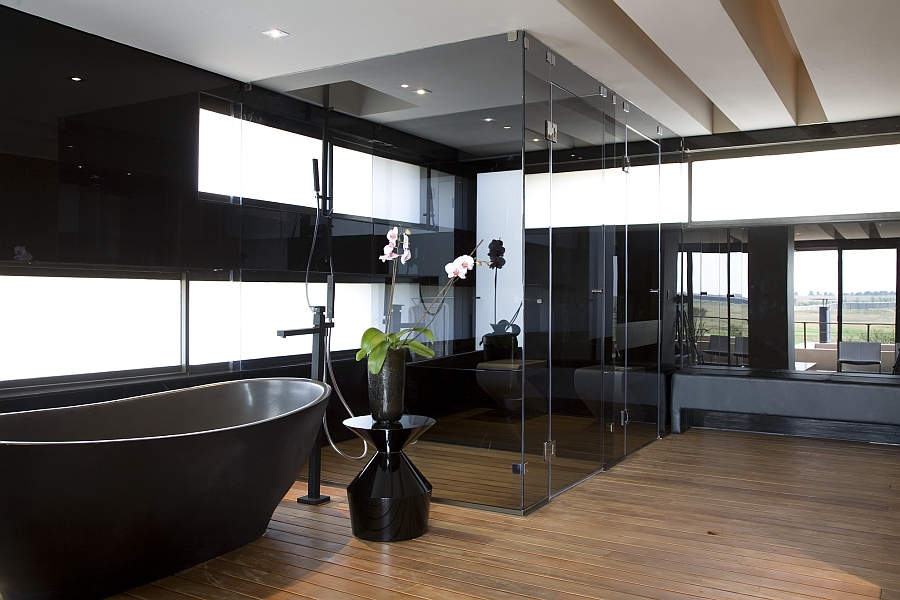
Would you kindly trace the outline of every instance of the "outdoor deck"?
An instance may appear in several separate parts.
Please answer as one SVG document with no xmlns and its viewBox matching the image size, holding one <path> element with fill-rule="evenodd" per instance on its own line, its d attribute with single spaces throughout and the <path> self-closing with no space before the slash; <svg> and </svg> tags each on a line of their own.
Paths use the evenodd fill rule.
<svg viewBox="0 0 900 600">
<path fill-rule="evenodd" d="M 322 507 L 303 507 L 293 501 L 306 487 L 298 483 L 277 511 L 266 536 L 245 547 L 197 567 L 132 591 L 115 599 L 180 600 L 407 598 L 561 599 L 592 598 L 724 599 L 763 598 L 900 599 L 900 447 L 694 429 L 647 446 L 624 462 L 559 497 L 527 518 L 433 503 L 429 533 L 419 539 L 395 544 L 366 543 L 351 537 L 344 490 L 329 488 L 333 501 Z"/>
</svg>

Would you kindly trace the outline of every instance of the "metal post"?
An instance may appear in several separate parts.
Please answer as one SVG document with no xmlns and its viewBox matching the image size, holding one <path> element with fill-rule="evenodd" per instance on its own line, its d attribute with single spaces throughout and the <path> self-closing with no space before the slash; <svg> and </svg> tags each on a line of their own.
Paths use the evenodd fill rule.
<svg viewBox="0 0 900 600">
<path fill-rule="evenodd" d="M 329 322 L 325 315 L 325 307 L 319 306 L 313 307 L 314 313 L 314 328 L 291 330 L 278 330 L 277 335 L 282 338 L 298 335 L 313 335 L 311 378 L 320 381 L 324 381 L 325 367 L 325 337 L 327 329 L 333 327 L 333 323 Z M 330 497 L 320 495 L 322 433 L 322 429 L 320 425 L 308 462 L 308 495 L 298 499 L 298 503 L 317 505 L 330 501 Z"/>
<path fill-rule="evenodd" d="M 320 495 L 322 436 L 322 426 L 320 425 L 313 448 L 308 459 L 308 494 L 297 499 L 298 503 L 310 505 L 320 505 L 330 501 L 330 497 Z M 314 328 L 312 350 L 311 375 L 312 379 L 325 382 L 325 340 L 326 330 L 325 307 L 317 306 L 314 309 Z"/>
<path fill-rule="evenodd" d="M 823 343 L 827 343 L 831 341 L 830 330 L 830 307 L 826 304 L 819 307 L 819 342 Z"/>
</svg>

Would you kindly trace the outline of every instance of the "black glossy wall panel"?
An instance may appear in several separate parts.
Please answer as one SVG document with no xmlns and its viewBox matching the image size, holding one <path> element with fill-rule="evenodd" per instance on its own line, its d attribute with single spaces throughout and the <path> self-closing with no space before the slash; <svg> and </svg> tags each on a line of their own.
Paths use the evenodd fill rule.
<svg viewBox="0 0 900 600">
<path fill-rule="evenodd" d="M 231 268 L 239 266 L 240 226 L 238 207 L 198 203 L 197 195 L 198 92 L 211 89 L 220 95 L 241 95 L 239 82 L 0 6 L 0 56 L 0 77 L 5 81 L 0 100 L 0 260 L 12 259 L 13 246 L 25 245 L 36 261 L 130 266 Z"/>
</svg>

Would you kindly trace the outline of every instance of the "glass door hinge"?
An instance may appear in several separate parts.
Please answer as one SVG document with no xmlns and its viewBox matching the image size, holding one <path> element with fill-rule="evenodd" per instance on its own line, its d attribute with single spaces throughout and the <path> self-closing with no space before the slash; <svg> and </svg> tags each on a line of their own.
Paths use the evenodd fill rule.
<svg viewBox="0 0 900 600">
<path fill-rule="evenodd" d="M 545 122 L 545 139 L 553 143 L 557 142 L 557 138 L 558 130 L 557 125 L 551 121 L 547 120 Z"/>
</svg>

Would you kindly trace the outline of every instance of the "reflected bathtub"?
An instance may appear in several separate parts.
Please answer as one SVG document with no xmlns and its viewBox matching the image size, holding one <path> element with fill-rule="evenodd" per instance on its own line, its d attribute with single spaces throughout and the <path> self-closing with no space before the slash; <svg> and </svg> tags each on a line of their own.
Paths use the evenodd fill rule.
<svg viewBox="0 0 900 600">
<path fill-rule="evenodd" d="M 0 592 L 5 600 L 34 600 L 100 598 L 159 579 L 247 544 L 263 534 L 275 509 L 301 471 L 309 455 L 330 395 L 329 386 L 313 380 L 285 378 L 232 381 L 89 405 L 0 414 Z"/>
</svg>

